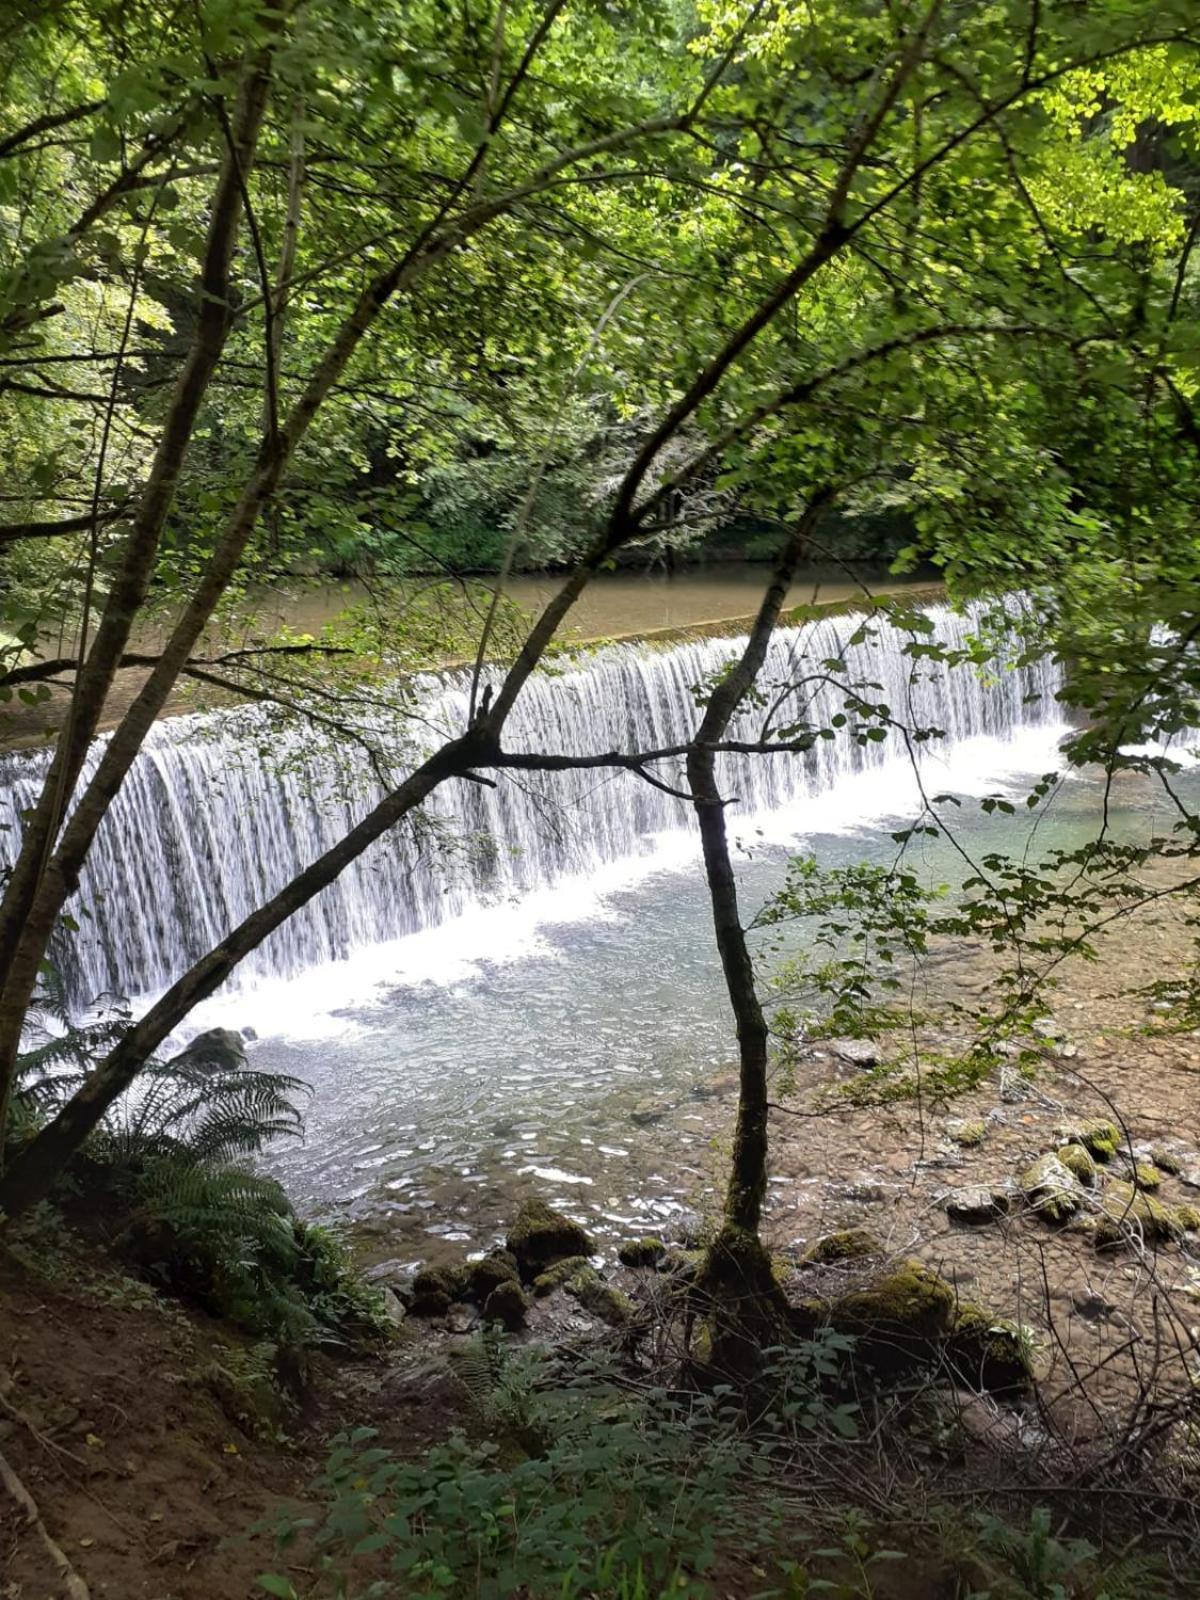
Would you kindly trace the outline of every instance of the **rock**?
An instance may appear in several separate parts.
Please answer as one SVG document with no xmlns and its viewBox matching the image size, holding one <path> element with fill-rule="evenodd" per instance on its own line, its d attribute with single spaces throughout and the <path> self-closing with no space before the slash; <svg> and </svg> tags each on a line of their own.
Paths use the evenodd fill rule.
<svg viewBox="0 0 1200 1600">
<path fill-rule="evenodd" d="M 708 1232 L 704 1219 L 698 1212 L 684 1208 L 673 1217 L 669 1224 L 671 1240 L 688 1250 L 701 1248 Z"/>
<path fill-rule="evenodd" d="M 1200 1230 L 1200 1210 L 1188 1204 L 1184 1203 L 1174 1207 L 1176 1217 L 1185 1231 L 1191 1232 Z"/>
<path fill-rule="evenodd" d="M 465 1289 L 465 1273 L 459 1268 L 426 1266 L 417 1272 L 412 1283 L 409 1310 L 411 1315 L 421 1317 L 446 1316 L 452 1303 L 459 1298 Z"/>
<path fill-rule="evenodd" d="M 715 1078 L 704 1080 L 692 1086 L 690 1092 L 691 1097 L 695 1099 L 725 1098 L 738 1092 L 740 1081 L 737 1073 L 727 1073 Z"/>
<path fill-rule="evenodd" d="M 1182 1169 L 1182 1161 L 1176 1153 L 1157 1145 L 1151 1152 L 1151 1161 L 1161 1171 L 1169 1175 L 1178 1175 Z"/>
<path fill-rule="evenodd" d="M 1093 1289 L 1089 1288 L 1074 1291 L 1072 1295 L 1072 1304 L 1075 1311 L 1087 1321 L 1106 1321 L 1117 1309 L 1116 1305 L 1108 1301 Z"/>
<path fill-rule="evenodd" d="M 878 1047 L 873 1041 L 856 1039 L 827 1040 L 828 1047 L 837 1059 L 847 1064 L 863 1069 L 874 1067 L 879 1063 L 879 1054 Z"/>
<path fill-rule="evenodd" d="M 257 1030 L 248 1026 L 241 1029 L 241 1034 L 244 1041 L 251 1042 L 256 1041 L 258 1037 Z"/>
<path fill-rule="evenodd" d="M 1184 1221 L 1176 1210 L 1128 1183 L 1114 1181 L 1106 1189 L 1101 1199 L 1102 1213 L 1098 1221 L 1095 1237 L 1097 1248 L 1111 1248 L 1122 1244 L 1171 1242 L 1179 1239 L 1185 1230 Z"/>
<path fill-rule="evenodd" d="M 907 1259 L 875 1285 L 841 1296 L 828 1307 L 828 1321 L 836 1330 L 857 1338 L 857 1355 L 880 1369 L 896 1370 L 917 1361 L 931 1358 L 954 1324 L 955 1295 L 951 1286 L 938 1274 L 917 1260 Z"/>
<path fill-rule="evenodd" d="M 1085 1187 L 1094 1187 L 1097 1180 L 1097 1169 L 1094 1159 L 1086 1147 L 1080 1143 L 1066 1143 L 1057 1150 L 1058 1159 L 1067 1170 Z"/>
<path fill-rule="evenodd" d="M 955 1143 L 964 1148 L 973 1148 L 982 1144 L 986 1137 L 986 1124 L 981 1120 L 972 1121 L 970 1120 L 956 1119 L 947 1123 L 945 1127 L 946 1135 Z"/>
<path fill-rule="evenodd" d="M 247 1062 L 242 1035 L 232 1029 L 214 1028 L 198 1035 L 188 1043 L 186 1047 L 169 1061 L 166 1065 L 213 1073 L 236 1072 L 246 1067 Z"/>
<path fill-rule="evenodd" d="M 851 1228 L 827 1235 L 814 1242 L 801 1256 L 801 1265 L 830 1264 L 882 1254 L 882 1246 L 868 1230 L 861 1228 Z"/>
<path fill-rule="evenodd" d="M 1094 1120 L 1084 1125 L 1078 1132 L 1077 1142 L 1082 1144 L 1096 1160 L 1103 1162 L 1110 1160 L 1122 1142 L 1122 1136 L 1119 1129 L 1112 1122 L 1101 1120 Z"/>
<path fill-rule="evenodd" d="M 509 1331 L 516 1331 L 525 1325 L 530 1307 L 530 1301 L 515 1278 L 509 1278 L 495 1285 L 483 1305 L 483 1318 L 490 1323 L 498 1323 Z"/>
<path fill-rule="evenodd" d="M 692 1283 L 697 1279 L 704 1259 L 704 1252 L 698 1249 L 690 1250 L 675 1246 L 670 1248 L 657 1264 L 659 1272 L 668 1275 L 682 1283 Z"/>
<path fill-rule="evenodd" d="M 1064 1223 L 1080 1209 L 1081 1197 L 1078 1182 L 1055 1153 L 1048 1153 L 1042 1156 L 1027 1169 L 1020 1179 L 1020 1186 L 1031 1207 L 1045 1220 L 1052 1223 Z"/>
<path fill-rule="evenodd" d="M 567 1280 L 563 1287 L 589 1312 L 611 1326 L 618 1327 L 627 1325 L 635 1316 L 635 1307 L 629 1297 L 605 1282 L 590 1264 L 586 1264 Z"/>
<path fill-rule="evenodd" d="M 953 1221 L 974 1225 L 988 1224 L 1008 1213 L 1010 1202 L 1008 1194 L 1004 1190 L 973 1186 L 955 1190 L 946 1196 L 943 1203 L 947 1216 Z"/>
<path fill-rule="evenodd" d="M 1032 1025 L 1032 1031 L 1037 1037 L 1049 1041 L 1057 1041 L 1065 1036 L 1065 1027 L 1050 1016 L 1044 1016 L 1036 1019 Z"/>
<path fill-rule="evenodd" d="M 1127 1160 L 1126 1167 L 1130 1174 L 1134 1186 L 1144 1191 L 1156 1191 L 1162 1186 L 1162 1173 L 1152 1164 L 1140 1161 L 1131 1162 Z"/>
<path fill-rule="evenodd" d="M 872 1172 L 852 1174 L 843 1193 L 846 1200 L 857 1203 L 882 1203 L 887 1201 L 892 1191 L 892 1187 L 880 1181 Z"/>
<path fill-rule="evenodd" d="M 482 1306 L 487 1300 L 489 1295 L 502 1283 L 508 1281 L 519 1282 L 519 1272 L 516 1257 L 506 1250 L 492 1252 L 481 1260 L 469 1264 L 467 1270 L 467 1291 L 471 1298 Z"/>
<path fill-rule="evenodd" d="M 622 1264 L 631 1268 L 655 1267 L 667 1253 L 665 1244 L 657 1238 L 646 1237 L 641 1239 L 623 1241 L 617 1251 L 618 1258 Z"/>
<path fill-rule="evenodd" d="M 380 1290 L 381 1301 L 384 1313 L 390 1322 L 397 1326 L 403 1323 L 407 1314 L 404 1305 L 394 1290 L 385 1285 Z"/>
<path fill-rule="evenodd" d="M 637 1126 L 650 1126 L 663 1120 L 671 1109 L 671 1104 L 664 1100 L 645 1099 L 634 1106 L 629 1113 L 629 1120 Z"/>
<path fill-rule="evenodd" d="M 540 1199 L 532 1199 L 522 1205 L 506 1240 L 507 1248 L 515 1258 L 523 1278 L 533 1278 L 554 1262 L 569 1256 L 589 1256 L 595 1253 L 594 1241 L 582 1226 Z"/>
<path fill-rule="evenodd" d="M 533 1279 L 532 1290 L 536 1297 L 543 1298 L 561 1288 L 579 1271 L 590 1264 L 586 1256 L 573 1256 L 559 1261 Z"/>
<path fill-rule="evenodd" d="M 1029 1387 L 1032 1377 L 1029 1341 L 1015 1322 L 991 1317 L 984 1308 L 976 1305 L 965 1305 L 959 1308 L 947 1345 L 947 1356 L 959 1377 L 974 1389 L 1010 1397 Z"/>
</svg>

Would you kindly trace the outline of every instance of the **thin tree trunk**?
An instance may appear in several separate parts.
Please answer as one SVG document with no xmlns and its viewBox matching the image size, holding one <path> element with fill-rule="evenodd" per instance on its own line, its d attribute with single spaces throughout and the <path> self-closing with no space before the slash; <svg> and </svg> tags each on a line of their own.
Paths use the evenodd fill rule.
<svg viewBox="0 0 1200 1600">
<path fill-rule="evenodd" d="M 744 698 L 755 685 L 793 577 L 814 528 L 833 497 L 829 489 L 815 495 L 781 551 L 743 652 L 714 690 L 686 761 L 689 785 L 699 825 L 716 940 L 737 1034 L 739 1057 L 739 1096 L 722 1225 L 708 1252 L 701 1284 L 712 1301 L 712 1358 L 726 1372 L 744 1372 L 779 1323 L 784 1308 L 759 1231 L 767 1179 L 769 1031 L 758 994 L 752 958 L 742 924 L 725 819 L 726 800 L 718 790 L 715 749 Z"/>
</svg>

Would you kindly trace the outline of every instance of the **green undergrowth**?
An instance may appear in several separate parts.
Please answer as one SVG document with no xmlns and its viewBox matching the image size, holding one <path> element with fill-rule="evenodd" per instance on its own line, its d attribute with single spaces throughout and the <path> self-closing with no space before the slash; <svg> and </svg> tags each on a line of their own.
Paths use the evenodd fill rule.
<svg viewBox="0 0 1200 1600">
<path fill-rule="evenodd" d="M 385 1447 L 365 1428 L 336 1439 L 304 1512 L 284 1510 L 252 1531 L 275 1539 L 275 1563 L 259 1579 L 261 1591 L 288 1600 L 381 1600 L 394 1596 L 476 1600 L 714 1600 L 798 1600 L 819 1595 L 850 1600 L 905 1600 L 935 1595 L 954 1600 L 1158 1600 L 1181 1593 L 1137 1544 L 1103 1553 L 1042 1507 L 1001 1514 L 980 1491 L 970 1505 L 945 1509 L 920 1486 L 929 1466 L 928 1440 L 909 1494 L 889 1469 L 889 1492 L 861 1497 L 888 1512 L 865 1510 L 850 1486 L 872 1457 L 873 1425 L 830 1393 L 830 1381 L 854 1355 L 847 1341 L 817 1339 L 772 1352 L 752 1410 L 727 1386 L 692 1393 L 640 1377 L 613 1360 L 510 1347 L 493 1334 L 461 1349 L 455 1364 L 477 1425 L 414 1455 Z"/>
</svg>

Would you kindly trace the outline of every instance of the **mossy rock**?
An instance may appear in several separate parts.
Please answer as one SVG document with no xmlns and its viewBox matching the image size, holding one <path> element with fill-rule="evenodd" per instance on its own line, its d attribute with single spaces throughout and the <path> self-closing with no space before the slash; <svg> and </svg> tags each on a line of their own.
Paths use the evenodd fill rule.
<svg viewBox="0 0 1200 1600">
<path fill-rule="evenodd" d="M 991 1317 L 982 1306 L 964 1305 L 959 1310 L 947 1344 L 947 1357 L 958 1376 L 973 1389 L 1010 1397 L 1028 1388 L 1032 1378 L 1032 1367 L 1027 1340 L 1018 1326 L 1010 1321 Z"/>
<path fill-rule="evenodd" d="M 1055 1224 L 1066 1223 L 1081 1207 L 1080 1187 L 1076 1179 L 1055 1153 L 1051 1152 L 1038 1158 L 1020 1177 L 1020 1186 L 1029 1204 L 1043 1220 Z"/>
<path fill-rule="evenodd" d="M 515 1278 L 508 1278 L 496 1285 L 487 1297 L 483 1307 L 483 1317 L 490 1323 L 498 1323 L 510 1332 L 519 1330 L 526 1322 L 530 1305 L 529 1299 Z"/>
<path fill-rule="evenodd" d="M 1181 1204 L 1175 1208 L 1176 1216 L 1184 1230 L 1189 1232 L 1200 1231 L 1200 1210 L 1188 1204 Z"/>
<path fill-rule="evenodd" d="M 1153 1165 L 1145 1162 L 1134 1162 L 1133 1167 L 1133 1173 L 1132 1180 L 1136 1188 L 1146 1191 L 1156 1191 L 1161 1187 L 1163 1174 Z"/>
<path fill-rule="evenodd" d="M 1166 1149 L 1155 1147 L 1151 1152 L 1151 1160 L 1160 1171 L 1169 1175 L 1178 1175 L 1182 1170 L 1182 1163 L 1178 1155 Z"/>
<path fill-rule="evenodd" d="M 704 1253 L 703 1249 L 689 1249 L 679 1246 L 671 1246 L 657 1263 L 658 1271 L 685 1283 L 695 1282 L 699 1275 L 703 1265 Z"/>
<path fill-rule="evenodd" d="M 1058 1161 L 1085 1187 L 1094 1187 L 1097 1177 L 1096 1161 L 1083 1143 L 1069 1143 L 1060 1147 L 1057 1152 Z"/>
<path fill-rule="evenodd" d="M 895 1371 L 919 1361 L 932 1359 L 954 1323 L 955 1297 L 953 1289 L 941 1276 L 915 1259 L 908 1259 L 872 1286 L 843 1295 L 829 1304 L 828 1321 L 836 1330 L 857 1338 L 857 1354 L 877 1369 Z"/>
<path fill-rule="evenodd" d="M 410 1303 L 408 1307 L 410 1314 L 420 1317 L 432 1317 L 445 1315 L 455 1301 L 461 1299 L 466 1291 L 467 1283 L 466 1270 L 461 1267 L 426 1266 L 417 1272 L 412 1282 Z"/>
<path fill-rule="evenodd" d="M 470 1297 L 482 1306 L 489 1296 L 501 1283 L 520 1280 L 517 1259 L 506 1249 L 492 1252 L 481 1260 L 468 1264 L 467 1290 Z"/>
<path fill-rule="evenodd" d="M 564 1287 L 566 1283 L 582 1269 L 590 1265 L 586 1256 L 572 1256 L 560 1260 L 534 1278 L 532 1284 L 533 1294 L 539 1298 L 543 1298 Z"/>
<path fill-rule="evenodd" d="M 1122 1143 L 1122 1136 L 1116 1125 L 1109 1121 L 1093 1120 L 1080 1128 L 1076 1142 L 1082 1144 L 1096 1160 L 1106 1162 L 1112 1158 Z"/>
<path fill-rule="evenodd" d="M 617 1251 L 618 1258 L 623 1265 L 632 1268 L 656 1267 L 667 1253 L 667 1248 L 663 1241 L 653 1237 L 645 1237 L 640 1239 L 622 1241 Z"/>
<path fill-rule="evenodd" d="M 1185 1230 L 1185 1224 L 1178 1210 L 1137 1189 L 1129 1182 L 1112 1182 L 1102 1196 L 1102 1214 L 1098 1220 L 1095 1238 L 1098 1248 L 1110 1248 L 1131 1242 L 1139 1235 L 1145 1243 L 1164 1243 L 1178 1240 Z"/>
<path fill-rule="evenodd" d="M 557 1260 L 574 1256 L 590 1256 L 595 1253 L 594 1241 L 581 1225 L 539 1199 L 532 1199 L 522 1205 L 506 1240 L 507 1247 L 516 1260 L 523 1277 L 534 1278 Z"/>
<path fill-rule="evenodd" d="M 960 1120 L 947 1123 L 945 1131 L 948 1137 L 962 1148 L 975 1148 L 984 1143 L 987 1132 L 986 1124 L 981 1120 Z"/>
<path fill-rule="evenodd" d="M 816 1241 L 805 1251 L 801 1258 L 802 1265 L 831 1264 L 882 1254 L 882 1247 L 877 1239 L 865 1228 L 851 1228 L 827 1235 Z"/>
<path fill-rule="evenodd" d="M 621 1291 L 606 1283 L 589 1263 L 585 1263 L 563 1286 L 586 1310 L 611 1326 L 623 1327 L 635 1318 L 636 1309 L 631 1299 Z"/>
</svg>

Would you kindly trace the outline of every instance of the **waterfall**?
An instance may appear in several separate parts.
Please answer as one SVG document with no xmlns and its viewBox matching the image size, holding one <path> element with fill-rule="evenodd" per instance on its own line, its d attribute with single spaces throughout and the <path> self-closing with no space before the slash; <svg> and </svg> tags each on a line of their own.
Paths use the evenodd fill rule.
<svg viewBox="0 0 1200 1600">
<path fill-rule="evenodd" d="M 81 1005 L 102 994 L 140 995 L 161 989 L 342 834 L 380 795 L 376 779 L 343 748 L 336 757 L 318 740 L 259 707 L 167 718 L 156 725 L 100 831 L 71 913 L 79 924 L 63 958 L 71 991 Z M 238 980 L 297 973 L 369 945 L 431 927 L 497 898 L 516 895 L 649 849 L 656 833 L 692 826 L 689 806 L 631 773 L 579 770 L 553 774 L 497 773 L 495 786 L 449 782 L 427 803 L 424 825 L 402 827 L 380 841 L 243 963 Z M 506 748 L 569 754 L 662 747 L 686 742 L 698 719 L 696 693 L 745 643 L 737 638 L 703 638 L 656 648 L 632 642 L 585 651 L 529 682 L 507 727 Z M 844 659 L 846 681 L 872 685 L 863 698 L 887 703 L 901 722 L 942 729 L 946 743 L 1058 719 L 1055 672 L 1048 662 L 1006 671 L 987 682 L 972 670 L 905 654 L 911 636 L 882 621 L 871 623 L 872 638 L 856 641 L 863 618 L 846 615 L 776 632 L 760 681 L 767 700 L 829 661 Z M 802 755 L 722 757 L 722 792 L 738 796 L 738 816 L 777 809 L 897 754 L 897 734 L 860 744 L 844 728 Z M 11 850 L 48 762 L 44 753 L 0 756 L 0 853 Z M 421 691 L 418 742 L 429 743 L 429 727 L 458 731 L 465 725 L 468 685 L 462 673 L 428 680 Z M 805 691 L 805 718 L 820 727 L 843 710 L 844 692 L 827 686 Z M 938 644 L 964 644 L 972 623 L 940 606 L 926 608 Z M 742 711 L 730 737 L 757 739 L 765 710 L 753 704 Z M 799 720 L 799 702 L 783 700 L 775 726 Z M 668 780 L 680 771 L 676 762 L 654 769 Z"/>
</svg>

